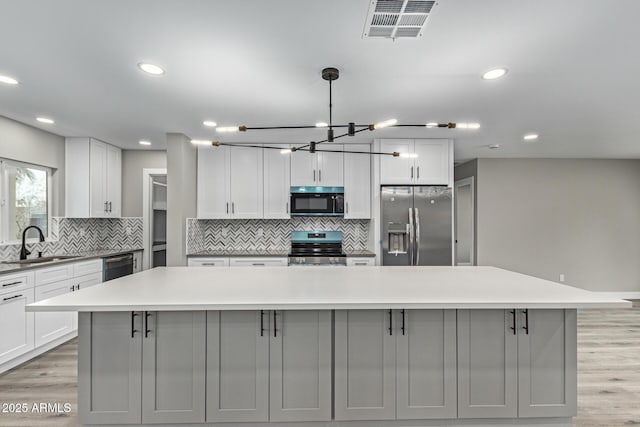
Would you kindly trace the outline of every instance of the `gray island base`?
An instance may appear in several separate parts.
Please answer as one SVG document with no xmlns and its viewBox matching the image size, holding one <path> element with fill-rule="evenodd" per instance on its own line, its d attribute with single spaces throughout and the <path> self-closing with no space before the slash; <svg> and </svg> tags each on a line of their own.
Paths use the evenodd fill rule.
<svg viewBox="0 0 640 427">
<path fill-rule="evenodd" d="M 629 302 L 602 297 L 589 292 L 493 268 L 404 268 L 363 267 L 360 280 L 352 284 L 353 273 L 339 273 L 350 269 L 323 269 L 323 277 L 314 277 L 310 269 L 247 269 L 243 271 L 169 268 L 156 269 L 86 290 L 34 304 L 28 310 L 38 311 L 75 309 L 79 311 L 78 420 L 85 425 L 141 425 L 151 424 L 232 426 L 236 427 L 391 426 L 570 426 L 576 411 L 576 309 L 596 307 L 630 307 Z M 458 293 L 484 282 L 493 284 L 475 304 L 473 293 Z M 249 309 L 252 300 L 262 298 L 262 293 L 272 295 Z M 192 311 L 184 308 L 191 302 L 189 292 L 197 296 Z M 390 276 L 400 276 L 402 283 L 386 282 Z M 457 294 L 459 307 L 446 304 Z M 170 297 L 173 291 L 177 310 L 171 310 Z M 155 286 L 156 293 L 148 293 L 144 304 L 140 298 Z M 388 292 L 389 286 L 398 294 L 393 297 Z M 177 273 L 183 278 L 170 284 Z M 206 283 L 209 295 L 199 288 Z"/>
</svg>

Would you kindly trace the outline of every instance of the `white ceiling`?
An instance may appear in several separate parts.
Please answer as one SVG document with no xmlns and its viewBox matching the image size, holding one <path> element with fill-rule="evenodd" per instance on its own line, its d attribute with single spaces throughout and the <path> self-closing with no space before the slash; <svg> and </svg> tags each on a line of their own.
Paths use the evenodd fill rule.
<svg viewBox="0 0 640 427">
<path fill-rule="evenodd" d="M 394 117 L 401 123 L 425 123 L 429 121 L 477 121 L 483 125 L 479 131 L 410 129 L 393 128 L 358 134 L 360 140 L 397 137 L 455 137 L 457 161 L 477 157 L 573 157 L 640 158 L 637 118 L 640 95 L 640 57 L 638 53 L 640 0 L 549 0 L 525 1 L 501 0 L 441 0 L 419 40 L 362 39 L 362 33 L 370 0 L 277 1 L 129 0 L 74 1 L 0 0 L 0 74 L 12 75 L 22 82 L 19 86 L 0 85 L 0 114 L 64 136 L 93 136 L 125 148 L 139 149 L 138 139 L 151 139 L 154 149 L 165 148 L 165 132 L 182 132 L 193 138 L 217 138 L 214 131 L 201 125 L 206 118 L 223 125 L 300 125 L 328 119 L 328 88 L 319 71 L 328 65 L 340 68 L 342 77 L 334 84 L 334 123 L 366 123 Z M 300 142 L 323 138 L 321 129 L 301 132 L 256 131 L 220 138 L 227 141 Z M 158 78 L 141 73 L 135 65 L 143 60 L 163 66 L 167 74 Z M 496 66 L 509 67 L 507 77 L 493 82 L 480 79 L 481 73 Z M 37 115 L 52 116 L 57 124 L 48 127 L 35 121 Z M 521 137 L 528 132 L 540 133 L 540 142 L 524 143 Z M 500 150 L 488 150 L 488 144 L 501 144 Z"/>
</svg>

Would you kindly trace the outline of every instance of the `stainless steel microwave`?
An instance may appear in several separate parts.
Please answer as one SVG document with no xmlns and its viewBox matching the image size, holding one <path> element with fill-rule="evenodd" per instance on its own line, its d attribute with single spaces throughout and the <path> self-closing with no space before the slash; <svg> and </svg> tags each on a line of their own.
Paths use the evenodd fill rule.
<svg viewBox="0 0 640 427">
<path fill-rule="evenodd" d="M 329 187 L 305 186 L 303 187 L 291 187 L 291 195 L 290 199 L 291 211 L 291 216 L 344 216 L 344 187 Z"/>
</svg>

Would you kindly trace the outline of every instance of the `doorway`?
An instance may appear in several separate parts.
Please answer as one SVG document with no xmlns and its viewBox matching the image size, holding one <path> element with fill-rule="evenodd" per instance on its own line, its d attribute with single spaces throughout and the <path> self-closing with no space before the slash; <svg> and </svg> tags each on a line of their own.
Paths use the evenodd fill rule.
<svg viewBox="0 0 640 427">
<path fill-rule="evenodd" d="M 475 265 L 475 207 L 475 202 L 474 177 L 470 177 L 455 182 L 455 208 L 455 265 L 462 266 L 470 266 Z"/>
<path fill-rule="evenodd" d="M 143 243 L 144 249 L 143 268 L 147 269 L 166 265 L 167 191 L 167 174 L 166 169 L 143 169 Z"/>
</svg>

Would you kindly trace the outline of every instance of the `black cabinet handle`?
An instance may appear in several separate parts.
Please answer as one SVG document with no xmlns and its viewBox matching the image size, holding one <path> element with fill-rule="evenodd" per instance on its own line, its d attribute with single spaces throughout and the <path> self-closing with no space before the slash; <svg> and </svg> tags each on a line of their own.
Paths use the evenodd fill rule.
<svg viewBox="0 0 640 427">
<path fill-rule="evenodd" d="M 401 310 L 402 316 L 402 322 L 401 329 L 403 337 L 406 333 L 406 330 L 405 325 L 406 327 L 405 313 L 405 309 L 403 309 Z"/>
<path fill-rule="evenodd" d="M 523 328 L 528 336 L 529 332 L 529 310 L 527 309 L 522 310 L 522 311 L 525 316 L 525 324 L 523 327 Z"/>
<path fill-rule="evenodd" d="M 277 337 L 277 314 L 276 310 L 273 310 L 273 320 L 274 324 L 273 325 L 274 337 Z"/>
<path fill-rule="evenodd" d="M 134 338 L 136 332 L 138 332 L 139 331 L 135 329 L 135 318 L 138 314 L 132 311 L 131 314 L 131 338 Z"/>
<path fill-rule="evenodd" d="M 75 289 L 75 285 L 73 285 L 69 288 L 72 293 Z"/>
<path fill-rule="evenodd" d="M 152 332 L 149 328 L 148 325 L 148 318 L 152 315 L 150 312 L 146 312 L 145 310 L 145 316 L 144 327 L 145 331 L 144 335 L 146 339 L 147 338 L 149 333 Z"/>
<path fill-rule="evenodd" d="M 260 336 L 264 336 L 264 330 L 265 332 L 264 323 L 264 310 L 261 310 L 260 313 Z"/>
<path fill-rule="evenodd" d="M 392 311 L 391 308 L 388 312 L 389 316 L 389 326 L 388 331 L 389 329 L 389 335 L 392 336 L 393 334 L 392 314 Z"/>
<path fill-rule="evenodd" d="M 3 301 L 6 301 L 14 299 L 21 297 L 22 297 L 22 294 L 18 294 L 20 295 L 15 295 L 11 297 L 7 297 L 3 298 Z"/>
<path fill-rule="evenodd" d="M 517 331 L 516 333 L 516 310 L 514 309 L 515 310 L 511 310 L 510 313 L 512 316 L 512 326 L 509 328 L 513 331 L 513 335 L 516 335 Z"/>
<path fill-rule="evenodd" d="M 7 283 L 3 284 L 2 287 L 6 287 L 15 285 L 20 284 L 23 282 L 21 281 L 14 281 L 16 282 Z"/>
</svg>

